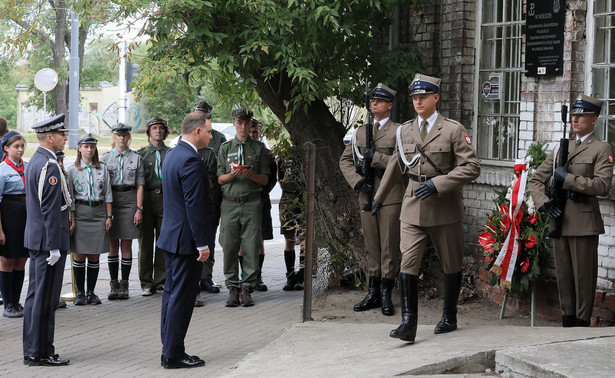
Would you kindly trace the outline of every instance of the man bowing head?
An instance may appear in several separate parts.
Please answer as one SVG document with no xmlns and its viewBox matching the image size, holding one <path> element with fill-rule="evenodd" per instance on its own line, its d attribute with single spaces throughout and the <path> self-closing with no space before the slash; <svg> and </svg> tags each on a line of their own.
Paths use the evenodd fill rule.
<svg viewBox="0 0 615 378">
<path fill-rule="evenodd" d="M 169 152 L 162 169 L 163 203 L 164 216 L 161 228 L 161 234 L 156 245 L 164 251 L 166 266 L 166 276 L 161 313 L 161 340 L 163 345 L 161 363 L 165 369 L 186 368 L 204 366 L 205 362 L 197 356 L 190 356 L 185 353 L 184 340 L 192 314 L 203 264 L 209 257 L 210 251 L 208 246 L 213 245 L 215 239 L 212 233 L 211 217 L 203 215 L 210 214 L 210 195 L 207 169 L 196 151 L 207 146 L 212 137 L 210 115 L 202 112 L 192 112 L 183 120 L 181 129 L 182 137 L 175 148 Z"/>
</svg>

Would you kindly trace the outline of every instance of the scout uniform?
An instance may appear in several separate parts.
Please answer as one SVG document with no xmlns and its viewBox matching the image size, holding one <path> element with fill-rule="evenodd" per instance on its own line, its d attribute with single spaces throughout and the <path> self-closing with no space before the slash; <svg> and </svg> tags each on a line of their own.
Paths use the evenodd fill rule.
<svg viewBox="0 0 615 378">
<path fill-rule="evenodd" d="M 613 160 L 611 147 L 592 132 L 584 138 L 572 137 L 569 142 L 567 173 L 562 183 L 568 197 L 563 216 L 561 237 L 553 242 L 563 326 L 589 326 L 593 309 L 593 301 L 595 296 L 598 264 L 598 247 L 599 235 L 605 232 L 597 196 L 606 196 L 611 190 L 613 171 Z M 554 162 L 559 158 L 556 152 L 552 151 L 531 177 L 528 187 L 537 208 L 543 212 L 549 199 L 545 193 L 545 188 L 553 174 Z M 580 96 L 573 104 L 572 114 L 592 114 L 598 117 L 600 113 L 602 102 L 589 96 Z M 551 228 L 555 225 L 552 219 Z"/>
<path fill-rule="evenodd" d="M 262 213 L 260 199 L 261 186 L 246 176 L 239 175 L 230 182 L 222 186 L 223 199 L 221 207 L 221 224 L 219 241 L 222 246 L 224 255 L 224 271 L 226 279 L 225 283 L 228 288 L 238 289 L 243 286 L 251 290 L 255 287 L 258 268 L 258 254 L 261 244 L 261 223 Z M 259 174 L 269 175 L 269 158 L 265 146 L 260 142 L 247 138 L 243 143 L 236 138 L 222 144 L 218 157 L 217 176 L 230 173 L 232 164 L 249 165 L 254 173 Z M 238 253 L 241 245 L 243 252 L 243 270 L 240 280 L 238 265 Z"/>
<path fill-rule="evenodd" d="M 364 311 L 373 308 L 381 307 L 382 313 L 386 315 L 393 315 L 394 310 L 391 298 L 391 293 L 399 268 L 400 253 L 399 246 L 399 218 L 404 189 L 402 177 L 397 177 L 392 189 L 383 199 L 383 206 L 381 210 L 375 217 L 371 215 L 371 202 L 366 211 L 360 211 L 367 260 L 368 294 L 362 302 L 354 306 L 354 311 Z M 359 190 L 358 185 L 365 181 L 362 175 L 363 154 L 367 146 L 366 126 L 361 126 L 354 133 L 351 143 L 347 145 L 340 159 L 339 166 L 346 180 L 350 186 L 359 192 L 358 199 L 359 208 L 363 209 L 369 200 L 366 193 Z M 387 113 L 386 118 L 374 123 L 372 136 L 374 152 L 371 167 L 374 171 L 374 177 L 372 187 L 372 193 L 376 193 L 379 187 L 390 157 L 393 153 L 395 146 L 395 134 L 398 124 L 390 120 Z M 370 99 L 377 99 L 393 102 L 396 92 L 381 83 L 370 93 Z"/>
<path fill-rule="evenodd" d="M 462 198 L 462 186 L 478 177 L 480 173 L 480 164 L 465 127 L 457 122 L 442 116 L 436 111 L 426 120 L 413 119 L 398 127 L 394 157 L 389 160 L 386 171 L 374 199 L 375 203 L 382 203 L 387 195 L 397 184 L 400 177 L 404 176 L 409 179 L 401 209 L 401 239 L 400 246 L 402 255 L 400 279 L 402 302 L 402 325 L 390 335 L 413 343 L 416 331 L 418 300 L 418 275 L 422 258 L 430 239 L 439 255 L 445 275 L 445 289 L 443 315 L 434 332 L 441 333 L 453 331 L 456 327 L 457 300 L 460 289 L 464 238 L 462 224 L 464 209 Z M 418 74 L 410 85 L 410 95 L 430 95 L 439 96 L 440 79 Z"/>
<path fill-rule="evenodd" d="M 112 212 L 114 219 L 108 235 L 110 239 L 119 240 L 137 239 L 140 235 L 140 227 L 134 225 L 134 216 L 137 210 L 137 187 L 144 184 L 144 176 L 141 156 L 129 148 L 122 152 L 115 147 L 101 156 L 100 161 L 105 163 L 109 172 L 113 197 L 113 207 Z M 131 259 L 122 258 L 122 280 L 118 283 L 117 279 L 112 278 L 110 282 L 111 288 L 108 299 L 128 299 L 128 274 L 132 263 Z M 117 256 L 109 256 L 108 260 L 111 277 L 117 276 L 118 265 Z M 120 123 L 111 130 L 117 134 L 130 134 L 131 127 Z"/>
<path fill-rule="evenodd" d="M 59 300 L 66 256 L 66 251 L 70 248 L 69 231 L 69 213 L 71 200 L 66 179 L 57 163 L 55 152 L 41 145 L 37 149 L 30 160 L 25 172 L 26 202 L 27 216 L 24 237 L 24 246 L 30 250 L 28 291 L 24 308 L 23 339 L 24 364 L 32 366 L 55 366 L 68 364 L 69 360 L 58 357 L 54 349 L 55 313 Z M 64 126 L 64 113 L 31 126 L 39 134 L 58 132 L 64 133 L 68 131 Z"/>
<path fill-rule="evenodd" d="M 154 239 L 159 237 L 163 216 L 162 171 L 163 162 L 170 148 L 164 144 L 157 148 L 150 144 L 138 150 L 137 153 L 142 157 L 144 181 L 143 218 L 139 240 L 139 276 L 143 296 L 152 295 L 157 289 L 162 290 L 166 277 L 164 252 L 158 248 L 154 248 Z M 147 128 L 157 124 L 167 127 L 167 122 L 159 117 L 155 117 L 147 122 Z"/>
<path fill-rule="evenodd" d="M 110 179 L 106 166 L 101 163 L 99 168 L 79 161 L 80 169 L 74 165 L 69 167 L 67 171 L 68 185 L 73 201 L 71 205 L 75 226 L 71 238 L 71 252 L 81 254 L 100 254 L 109 252 L 109 241 L 108 234 L 105 228 L 107 218 L 112 218 L 111 214 L 107 215 L 106 204 L 113 202 Z M 87 294 L 84 290 L 84 284 L 86 273 L 86 266 L 85 261 L 73 260 L 73 270 L 78 293 L 74 303 L 78 305 L 101 303 L 94 290 L 99 270 L 99 261 L 93 263 L 89 261 L 87 266 L 88 284 Z M 78 145 L 85 144 L 95 144 L 99 141 L 89 133 L 79 138 Z"/>
</svg>

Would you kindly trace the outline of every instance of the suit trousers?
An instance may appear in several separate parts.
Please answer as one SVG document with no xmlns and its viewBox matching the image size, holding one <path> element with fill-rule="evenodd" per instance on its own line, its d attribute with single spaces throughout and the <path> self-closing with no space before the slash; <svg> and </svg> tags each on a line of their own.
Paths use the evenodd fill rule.
<svg viewBox="0 0 615 378">
<path fill-rule="evenodd" d="M 220 233 L 220 243 L 223 249 L 224 259 L 223 268 L 226 279 L 225 283 L 228 288 L 233 287 L 239 288 L 244 285 L 250 287 L 255 287 L 259 266 L 258 254 L 262 240 L 261 225 L 262 216 L 260 200 L 251 201 L 240 203 L 227 200 L 223 200 L 221 208 L 222 215 Z M 243 253 L 243 271 L 239 279 L 238 253 L 241 245 Z"/>
<path fill-rule="evenodd" d="M 55 315 L 61 291 L 66 257 L 66 252 L 62 250 L 60 259 L 52 266 L 48 265 L 47 260 L 50 251 L 38 251 L 30 250 L 29 277 L 28 289 L 24 308 L 23 331 L 23 348 L 24 356 L 35 357 L 46 357 L 55 355 L 54 341 L 55 323 Z"/>
<path fill-rule="evenodd" d="M 400 219 L 401 203 L 383 206 L 374 217 L 370 211 L 362 211 L 360 213 L 367 257 L 367 272 L 369 277 L 380 277 L 388 279 L 396 279 L 399 271 L 400 257 Z"/>
<path fill-rule="evenodd" d="M 164 251 L 166 262 L 166 280 L 162 299 L 161 314 L 161 340 L 163 345 L 162 354 L 169 358 L 181 358 L 185 352 L 184 341 L 194 308 L 194 302 L 198 292 L 198 285 L 203 263 L 197 261 L 198 254 L 180 254 Z"/>
<path fill-rule="evenodd" d="M 144 195 L 143 214 L 143 220 L 141 226 L 141 232 L 139 240 L 139 253 L 138 257 L 139 277 L 142 289 L 153 289 L 163 287 L 165 280 L 166 273 L 165 268 L 165 259 L 163 251 L 159 248 L 155 246 L 155 240 L 159 237 L 163 218 L 163 194 L 152 191 L 145 191 Z"/>
<path fill-rule="evenodd" d="M 432 242 L 440 259 L 444 273 L 448 274 L 460 272 L 462 270 L 464 237 L 461 223 L 457 223 L 428 227 L 422 227 L 406 223 L 401 221 L 401 239 L 400 246 L 402 255 L 401 272 L 413 275 L 418 275 L 424 253 L 428 246 L 428 238 Z"/>
<path fill-rule="evenodd" d="M 563 236 L 554 242 L 554 252 L 561 309 L 563 315 L 573 315 L 582 320 L 590 321 L 592 313 L 596 287 L 598 263 L 598 256 L 597 251 L 599 240 L 599 235 L 569 237 Z"/>
</svg>

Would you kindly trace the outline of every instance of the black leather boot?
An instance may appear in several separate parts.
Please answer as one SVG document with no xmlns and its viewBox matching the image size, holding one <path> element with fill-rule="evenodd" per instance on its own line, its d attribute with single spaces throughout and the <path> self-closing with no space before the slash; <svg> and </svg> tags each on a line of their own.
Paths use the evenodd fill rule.
<svg viewBox="0 0 615 378">
<path fill-rule="evenodd" d="M 395 281 L 392 279 L 381 278 L 381 310 L 383 315 L 390 316 L 394 315 L 394 308 L 391 297 L 392 291 Z"/>
<path fill-rule="evenodd" d="M 401 303 L 402 321 L 398 328 L 390 332 L 390 337 L 396 338 L 413 343 L 416 337 L 417 325 L 418 303 L 418 276 L 405 273 L 400 273 L 400 289 Z"/>
<path fill-rule="evenodd" d="M 296 277 L 296 273 L 293 271 L 287 271 L 286 274 L 287 281 L 283 288 L 284 291 L 293 291 L 296 283 L 297 283 Z"/>
<path fill-rule="evenodd" d="M 576 326 L 576 316 L 574 315 L 562 315 L 562 326 L 565 327 L 572 327 Z"/>
<path fill-rule="evenodd" d="M 444 301 L 442 318 L 435 328 L 433 333 L 438 334 L 451 332 L 457 329 L 457 319 L 456 315 L 457 311 L 457 303 L 460 291 L 462 274 L 460 271 L 459 273 L 447 274 L 444 275 Z"/>
<path fill-rule="evenodd" d="M 591 323 L 590 321 L 585 320 L 577 318 L 576 317 L 575 326 L 578 327 L 590 327 Z"/>
<path fill-rule="evenodd" d="M 379 277 L 372 277 L 370 276 L 368 280 L 368 293 L 364 299 L 353 307 L 354 311 L 360 312 L 379 307 L 381 306 L 380 290 L 381 278 Z"/>
</svg>

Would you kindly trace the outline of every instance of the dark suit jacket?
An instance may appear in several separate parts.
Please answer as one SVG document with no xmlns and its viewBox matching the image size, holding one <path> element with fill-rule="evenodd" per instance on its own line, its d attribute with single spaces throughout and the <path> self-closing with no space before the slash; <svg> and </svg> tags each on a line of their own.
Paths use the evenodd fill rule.
<svg viewBox="0 0 615 378">
<path fill-rule="evenodd" d="M 62 192 L 61 178 L 63 174 L 57 164 L 49 163 L 42 193 L 42 201 L 39 202 L 38 191 L 39 178 L 43 167 L 51 159 L 57 158 L 47 150 L 39 146 L 33 155 L 25 169 L 27 218 L 24 239 L 24 246 L 30 250 L 45 251 L 56 249 L 64 251 L 70 249 L 69 228 L 69 216 L 70 206 L 64 212 L 60 208 L 66 204 Z"/>
<path fill-rule="evenodd" d="M 176 147 L 169 152 L 162 169 L 162 175 L 164 214 L 160 235 L 156 243 L 158 247 L 171 253 L 186 254 L 197 254 L 197 246 L 208 246 L 213 249 L 214 238 L 212 234 L 211 213 L 211 204 L 207 169 L 202 160 L 195 150 L 184 141 L 179 141 Z"/>
</svg>

